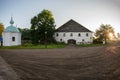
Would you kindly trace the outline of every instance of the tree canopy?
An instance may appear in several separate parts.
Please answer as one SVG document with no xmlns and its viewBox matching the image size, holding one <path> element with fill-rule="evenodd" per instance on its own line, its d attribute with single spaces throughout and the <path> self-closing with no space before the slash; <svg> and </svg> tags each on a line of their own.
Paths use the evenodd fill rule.
<svg viewBox="0 0 120 80">
<path fill-rule="evenodd" d="M 30 29 L 26 28 L 20 29 L 22 28 L 18 28 L 22 34 L 21 39 L 22 39 L 22 43 L 23 41 L 24 43 L 30 41 L 31 39 L 31 33 Z"/>
<path fill-rule="evenodd" d="M 99 41 L 106 40 L 104 41 L 109 40 L 113 37 L 114 37 L 114 29 L 111 25 L 107 24 L 101 24 L 99 29 L 97 29 L 95 35 Z"/>
<path fill-rule="evenodd" d="M 53 36 L 55 28 L 55 22 L 51 11 L 47 10 L 43 10 L 43 11 L 38 14 L 39 15 L 34 16 L 31 20 L 31 35 L 32 43 L 40 43 L 38 42 L 43 43 L 45 43 L 45 40 L 47 40 L 47 42 L 52 42 L 53 40 Z"/>
<path fill-rule="evenodd" d="M 4 26 L 1 22 L 0 25 L 0 36 L 2 36 L 2 33 L 4 29 Z"/>
</svg>

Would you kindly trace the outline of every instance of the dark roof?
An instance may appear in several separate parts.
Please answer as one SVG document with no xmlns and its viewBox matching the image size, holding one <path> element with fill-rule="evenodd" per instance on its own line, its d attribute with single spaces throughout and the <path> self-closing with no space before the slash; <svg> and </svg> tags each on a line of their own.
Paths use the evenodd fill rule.
<svg viewBox="0 0 120 80">
<path fill-rule="evenodd" d="M 64 24 L 55 31 L 57 32 L 93 32 L 89 30 L 80 24 L 75 21 L 71 19 L 71 20 L 68 21 L 68 22 Z"/>
</svg>

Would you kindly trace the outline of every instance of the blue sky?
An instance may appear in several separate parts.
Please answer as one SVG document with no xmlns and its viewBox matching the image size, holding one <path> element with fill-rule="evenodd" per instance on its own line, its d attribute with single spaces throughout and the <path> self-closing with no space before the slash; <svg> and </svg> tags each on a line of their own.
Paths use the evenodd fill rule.
<svg viewBox="0 0 120 80">
<path fill-rule="evenodd" d="M 55 24 L 58 26 L 55 28 L 59 27 L 68 21 L 68 20 L 73 19 L 80 23 L 81 24 L 92 31 L 95 31 L 98 27 L 99 29 L 100 24 L 111 24 L 114 28 L 116 32 L 120 32 L 120 0 L 0 0 L 0 22 L 2 22 L 5 26 L 5 27 L 9 26 L 9 23 L 11 16 L 12 15 L 14 19 L 15 23 L 14 25 L 17 25 L 18 27 L 25 28 L 30 28 L 31 24 L 30 23 L 31 18 L 39 13 L 44 9 L 48 9 L 48 10 L 52 11 L 53 14 L 55 19 Z"/>
</svg>

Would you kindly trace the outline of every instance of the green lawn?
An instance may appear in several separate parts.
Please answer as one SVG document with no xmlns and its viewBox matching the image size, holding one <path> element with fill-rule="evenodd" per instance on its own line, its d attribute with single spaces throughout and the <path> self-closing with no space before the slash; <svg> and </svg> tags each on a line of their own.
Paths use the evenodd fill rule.
<svg viewBox="0 0 120 80">
<path fill-rule="evenodd" d="M 50 49 L 59 48 L 63 48 L 68 45 L 64 44 L 47 44 L 47 48 L 45 45 L 39 45 L 27 44 L 23 44 L 25 45 L 15 46 L 8 46 L 4 47 L 6 46 L 0 47 L 0 49 Z M 83 47 L 91 47 L 102 46 L 104 44 L 81 44 L 76 46 Z"/>
<path fill-rule="evenodd" d="M 47 49 L 45 48 L 49 49 L 58 48 L 63 48 L 67 45 L 63 44 L 48 44 L 47 47 L 44 45 L 39 45 L 27 44 L 23 44 L 25 45 L 17 46 L 11 46 L 7 47 L 9 46 L 3 47 L 5 46 L 1 47 L 0 48 L 3 49 Z"/>
</svg>

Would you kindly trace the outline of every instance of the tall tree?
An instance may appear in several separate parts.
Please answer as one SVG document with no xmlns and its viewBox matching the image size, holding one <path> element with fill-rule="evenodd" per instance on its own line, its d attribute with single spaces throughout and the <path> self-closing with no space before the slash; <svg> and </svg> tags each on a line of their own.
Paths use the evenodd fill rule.
<svg viewBox="0 0 120 80">
<path fill-rule="evenodd" d="M 95 35 L 99 41 L 105 40 L 106 43 L 108 39 L 109 41 L 113 35 L 114 38 L 114 30 L 112 26 L 107 24 L 103 25 L 105 24 L 101 24 L 99 29 L 97 29 Z"/>
<path fill-rule="evenodd" d="M 4 26 L 1 22 L 0 25 L 0 36 L 2 36 L 2 33 L 4 29 Z"/>
<path fill-rule="evenodd" d="M 31 34 L 30 36 L 31 32 L 30 29 L 26 28 L 20 29 L 22 28 L 18 28 L 22 34 L 22 38 L 21 36 L 23 42 L 27 42 L 31 40 Z"/>
<path fill-rule="evenodd" d="M 55 29 L 55 22 L 52 14 L 51 11 L 47 10 L 44 10 L 36 16 L 34 16 L 31 20 L 31 37 L 32 35 L 31 39 L 32 37 L 32 42 L 35 43 L 40 43 L 38 42 L 42 43 L 45 43 L 46 39 L 48 43 L 49 42 L 52 42 L 53 40 L 53 36 Z"/>
</svg>

